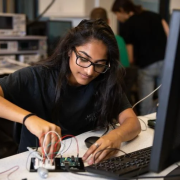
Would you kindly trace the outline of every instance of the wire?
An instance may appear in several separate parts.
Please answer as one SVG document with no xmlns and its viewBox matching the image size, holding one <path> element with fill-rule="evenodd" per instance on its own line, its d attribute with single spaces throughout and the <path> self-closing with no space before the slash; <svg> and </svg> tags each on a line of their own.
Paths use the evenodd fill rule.
<svg viewBox="0 0 180 180">
<path fill-rule="evenodd" d="M 35 152 L 30 152 L 27 158 L 26 163 L 26 170 L 29 172 L 27 165 L 28 164 L 28 160 L 31 154 Z"/>
<path fill-rule="evenodd" d="M 66 137 L 72 137 L 76 140 L 77 148 L 77 156 L 79 156 L 79 148 L 78 141 L 76 137 L 72 135 L 66 135 L 62 137 L 61 140 L 62 140 Z"/>
<path fill-rule="evenodd" d="M 10 180 L 9 177 L 10 175 L 19 169 L 19 166 L 17 165 L 5 171 L 1 172 L 0 173 L 1 174 L 5 173 L 13 169 L 14 169 L 12 172 L 11 172 L 7 175 L 7 179 Z M 15 169 L 13 168 L 17 168 Z"/>
<path fill-rule="evenodd" d="M 45 9 L 34 21 L 27 23 L 27 25 L 30 25 L 34 23 L 40 19 L 47 11 L 50 7 L 54 4 L 55 0 L 52 0 L 51 2 Z"/>
<path fill-rule="evenodd" d="M 101 136 L 101 137 L 105 135 L 105 133 L 106 135 L 109 130 L 109 126 L 107 126 L 105 131 Z"/>
<path fill-rule="evenodd" d="M 155 92 L 160 88 L 162 84 L 160 85 L 153 91 L 145 97 L 136 103 L 132 106 L 132 109 L 138 104 L 142 101 L 149 97 L 151 95 Z"/>
<path fill-rule="evenodd" d="M 72 139 L 71 137 L 71 141 L 67 149 L 63 152 L 60 154 L 64 154 L 70 147 L 72 143 Z"/>
<path fill-rule="evenodd" d="M 142 129 L 141 127 L 141 131 L 146 131 L 147 130 L 147 126 L 145 122 L 140 118 L 138 117 L 139 120 L 144 123 L 145 127 L 145 129 Z"/>
<path fill-rule="evenodd" d="M 57 135 L 59 140 L 57 142 L 60 141 L 59 142 L 61 145 L 61 138 L 57 132 L 53 131 L 50 131 L 46 133 L 45 136 L 43 143 L 43 151 L 44 151 L 47 158 L 49 160 L 48 154 L 47 154 L 45 146 L 46 139 L 49 133 L 52 133 L 50 134 L 55 133 Z M 55 146 L 56 147 L 57 145 L 57 144 L 56 142 Z M 51 144 L 50 143 L 50 145 L 51 145 Z M 55 148 L 55 149 L 56 149 L 56 148 Z"/>
<path fill-rule="evenodd" d="M 65 164 L 65 169 L 69 172 L 73 174 L 84 176 L 95 177 L 97 177 L 97 175 L 94 175 L 84 174 L 74 171 L 69 168 L 69 164 Z"/>
</svg>

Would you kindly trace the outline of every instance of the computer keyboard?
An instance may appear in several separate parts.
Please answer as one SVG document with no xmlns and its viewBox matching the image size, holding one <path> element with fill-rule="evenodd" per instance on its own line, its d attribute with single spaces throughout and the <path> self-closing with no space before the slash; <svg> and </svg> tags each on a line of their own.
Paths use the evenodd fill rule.
<svg viewBox="0 0 180 180">
<path fill-rule="evenodd" d="M 125 178 L 135 177 L 145 173 L 148 172 L 150 160 L 151 148 L 153 147 L 148 147 L 143 149 L 129 153 L 125 155 L 120 156 L 111 158 L 107 160 L 105 160 L 100 163 L 94 164 L 86 167 L 86 171 L 89 172 L 97 174 L 102 175 L 108 176 L 114 178 L 121 178 L 121 177 Z"/>
</svg>

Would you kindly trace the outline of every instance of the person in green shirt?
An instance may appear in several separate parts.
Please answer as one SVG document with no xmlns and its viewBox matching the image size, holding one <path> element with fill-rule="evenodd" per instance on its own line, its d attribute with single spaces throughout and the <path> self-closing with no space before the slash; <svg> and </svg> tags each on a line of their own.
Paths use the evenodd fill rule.
<svg viewBox="0 0 180 180">
<path fill-rule="evenodd" d="M 127 51 L 126 46 L 124 39 L 120 36 L 119 35 L 115 35 L 115 37 L 117 41 L 119 51 L 120 55 L 120 61 L 123 67 L 129 67 L 130 65 Z M 109 24 L 109 20 L 107 15 L 107 11 L 104 8 L 100 7 L 96 7 L 98 8 L 94 8 L 91 12 L 90 15 L 90 19 L 102 19 L 108 23 L 106 24 Z"/>
</svg>

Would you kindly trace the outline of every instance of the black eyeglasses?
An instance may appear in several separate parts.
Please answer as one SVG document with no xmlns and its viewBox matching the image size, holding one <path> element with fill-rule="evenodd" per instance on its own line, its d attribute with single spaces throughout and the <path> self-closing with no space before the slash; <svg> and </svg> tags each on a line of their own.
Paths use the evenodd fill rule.
<svg viewBox="0 0 180 180">
<path fill-rule="evenodd" d="M 94 63 L 87 59 L 77 54 L 77 52 L 75 48 L 72 50 L 74 50 L 76 57 L 76 64 L 81 67 L 86 68 L 90 67 L 92 64 L 94 68 L 94 71 L 100 73 L 104 73 L 109 69 L 111 68 L 107 65 L 96 63 Z"/>
</svg>

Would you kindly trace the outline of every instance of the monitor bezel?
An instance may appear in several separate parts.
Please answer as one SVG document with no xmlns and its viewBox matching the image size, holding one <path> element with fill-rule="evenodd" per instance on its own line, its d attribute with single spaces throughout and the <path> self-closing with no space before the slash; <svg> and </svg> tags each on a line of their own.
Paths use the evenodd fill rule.
<svg viewBox="0 0 180 180">
<path fill-rule="evenodd" d="M 180 51 L 180 10 L 173 10 L 170 26 L 170 31 L 167 42 L 165 58 L 163 71 L 162 76 L 162 85 L 160 90 L 159 105 L 157 113 L 157 117 L 155 131 L 154 138 L 151 155 L 150 165 L 149 169 L 153 172 L 159 172 L 163 170 L 167 167 L 176 162 L 180 160 L 180 155 L 177 154 L 178 149 L 173 147 L 174 139 L 178 130 L 177 127 L 175 132 L 174 128 L 180 124 L 180 111 L 179 113 L 180 107 L 180 59 L 179 55 L 178 50 Z M 179 130 L 180 130 L 180 126 L 179 126 Z M 179 143 L 180 146 L 180 140 Z"/>
</svg>

